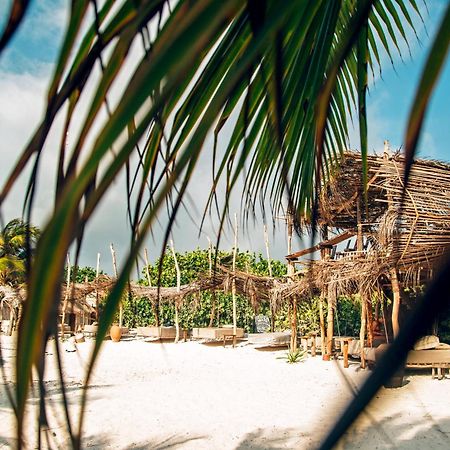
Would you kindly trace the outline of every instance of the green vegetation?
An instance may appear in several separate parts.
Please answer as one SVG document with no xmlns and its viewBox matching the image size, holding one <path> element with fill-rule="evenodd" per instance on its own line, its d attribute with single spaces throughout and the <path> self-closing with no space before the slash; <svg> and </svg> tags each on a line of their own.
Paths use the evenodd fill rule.
<svg viewBox="0 0 450 450">
<path fill-rule="evenodd" d="M 81 283 L 94 281 L 96 277 L 96 271 L 93 267 L 87 266 L 77 266 L 75 267 L 71 267 L 71 276 L 70 278 L 72 282 Z M 67 266 L 65 266 L 63 279 L 67 281 Z M 98 275 L 105 274 L 101 269 Z"/>
<path fill-rule="evenodd" d="M 299 348 L 295 350 L 290 350 L 283 356 L 278 357 L 277 359 L 282 359 L 286 360 L 287 363 L 292 364 L 297 363 L 302 361 L 306 358 L 307 354 L 307 351 Z"/>
<path fill-rule="evenodd" d="M 232 295 L 218 291 L 214 293 L 204 292 L 187 297 L 180 308 L 179 314 L 180 326 L 186 328 L 223 325 L 232 323 Z M 181 284 L 187 284 L 197 279 L 203 274 L 208 274 L 210 267 L 209 250 L 198 249 L 193 251 L 176 254 L 181 274 Z M 125 325 L 130 327 L 152 325 L 156 322 L 150 301 L 145 298 L 136 298 L 127 296 L 123 302 Z M 159 283 L 163 287 L 176 286 L 176 271 L 173 257 L 171 252 L 167 252 L 162 258 L 161 273 L 160 270 L 160 258 L 148 268 L 153 287 Z M 261 304 L 259 309 L 255 311 L 247 298 L 237 295 L 237 324 L 248 332 L 252 332 L 254 327 L 254 316 L 258 313 L 269 314 L 269 304 Z M 247 252 L 238 252 L 236 263 L 237 269 L 264 276 L 269 276 L 268 261 L 259 254 Z M 163 303 L 159 304 L 159 317 L 163 325 L 174 325 L 174 303 Z M 274 259 L 271 263 L 273 275 L 280 277 L 286 275 L 286 265 Z M 219 251 L 217 263 L 229 265 L 233 255 L 229 252 Z M 148 285 L 146 271 L 143 267 L 140 283 Z M 115 320 L 119 319 L 116 312 Z"/>
<path fill-rule="evenodd" d="M 16 366 L 15 407 L 18 423 L 17 440 L 19 449 L 23 441 L 23 424 L 33 367 L 44 353 L 55 322 L 66 255 L 72 244 L 79 241 L 102 200 L 120 174 L 127 173 L 127 196 L 132 235 L 130 251 L 115 286 L 105 303 L 94 352 L 87 369 L 87 385 L 105 333 L 113 320 L 136 259 L 164 204 L 168 205 L 170 219 L 166 232 L 167 237 L 202 153 L 214 154 L 210 201 L 205 210 L 215 202 L 218 186 L 225 182 L 225 203 L 218 208 L 220 219 L 226 219 L 229 197 L 241 175 L 245 177 L 243 197 L 245 212 L 251 215 L 259 201 L 270 201 L 274 214 L 280 211 L 288 193 L 288 205 L 299 221 L 311 219 L 320 184 L 347 145 L 350 117 L 358 120 L 362 157 L 366 162 L 368 129 L 366 100 L 369 71 L 378 71 L 383 60 L 392 61 L 394 53 L 413 35 L 414 21 L 421 14 L 414 0 L 308 1 L 179 0 L 169 8 L 165 0 L 124 0 L 121 4 L 107 0 L 92 15 L 91 0 L 72 1 L 64 37 L 50 83 L 43 118 L 28 141 L 0 194 L 1 205 L 33 163 L 23 210 L 32 212 L 48 135 L 62 122 L 60 152 L 55 160 L 55 202 L 50 206 L 51 214 L 39 240 L 28 282 L 28 295 L 19 336 Z M 415 153 L 427 107 L 445 61 L 450 40 L 450 5 L 446 6 L 437 34 L 426 43 L 429 51 L 412 105 L 405 135 L 406 175 Z M 356 403 L 323 446 L 330 449 L 394 369 L 377 366 L 382 374 L 365 385 L 360 406 Z M 9 19 L 0 37 L 0 53 L 8 46 L 32 1 L 13 0 Z M 83 392 L 80 421 L 75 429 L 66 421 L 75 449 L 81 446 L 87 388 Z M 73 127 L 74 118 L 85 117 L 78 129 L 82 131 L 68 144 L 67 131 Z M 215 142 L 222 140 L 224 151 L 217 152 L 205 143 L 213 133 Z M 437 312 L 446 305 L 431 296 L 430 309 Z M 140 56 L 128 66 L 130 50 L 140 47 Z M 114 102 L 109 102 L 111 85 L 115 87 Z M 367 180 L 367 166 L 363 162 L 362 179 Z M 406 341 L 399 344 L 399 351 L 407 351 Z M 427 314 L 427 326 L 435 317 Z M 104 118 L 105 102 L 110 117 Z M 420 316 L 413 330 L 419 330 Z"/>
<path fill-rule="evenodd" d="M 26 261 L 33 255 L 40 233 L 39 229 L 30 225 L 26 222 L 20 219 L 13 219 L 5 225 L 5 226 L 0 232 L 0 284 L 7 284 L 15 286 L 24 282 L 26 278 Z"/>
</svg>

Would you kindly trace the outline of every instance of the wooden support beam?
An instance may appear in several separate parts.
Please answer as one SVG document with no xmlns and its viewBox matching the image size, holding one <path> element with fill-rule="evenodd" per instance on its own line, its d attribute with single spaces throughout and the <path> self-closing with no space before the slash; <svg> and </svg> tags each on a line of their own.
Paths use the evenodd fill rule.
<svg viewBox="0 0 450 450">
<path fill-rule="evenodd" d="M 329 239 L 324 240 L 312 247 L 305 249 L 299 251 L 286 256 L 286 259 L 291 260 L 295 260 L 302 256 L 321 250 L 323 248 L 330 248 L 334 245 L 336 245 L 354 236 L 357 232 L 350 230 L 339 235 Z"/>
<path fill-rule="evenodd" d="M 236 282 L 235 278 L 236 264 L 237 251 L 238 239 L 238 228 L 237 215 L 235 212 L 234 219 L 234 240 L 233 259 L 233 263 L 232 268 L 233 272 L 232 289 L 233 313 L 233 349 L 236 345 L 236 339 L 237 319 L 237 315 L 236 292 Z"/>
<path fill-rule="evenodd" d="M 64 327 L 66 312 L 67 307 L 69 299 L 71 286 L 71 267 L 70 256 L 68 252 L 66 257 L 67 265 L 67 269 L 66 290 L 62 309 L 61 322 L 61 336 L 63 340 L 64 338 Z"/>
<path fill-rule="evenodd" d="M 290 350 L 294 352 L 295 351 L 296 351 L 298 346 L 297 339 L 297 328 L 298 322 L 297 301 L 297 297 L 293 296 L 291 299 L 291 331 Z"/>
<path fill-rule="evenodd" d="M 157 297 L 155 300 L 151 300 L 151 305 L 154 317 L 155 317 L 155 326 L 159 327 L 160 323 L 159 318 L 159 301 Z M 144 254 L 146 271 L 146 275 L 147 281 L 149 286 L 152 286 L 150 274 L 149 269 L 149 262 L 147 248 L 144 249 Z"/>
<path fill-rule="evenodd" d="M 364 352 L 364 348 L 366 329 L 367 306 L 367 301 L 365 295 L 361 292 L 360 291 L 361 307 L 361 315 L 360 338 L 360 347 L 361 367 L 364 369 L 366 366 L 365 356 Z"/>
<path fill-rule="evenodd" d="M 110 245 L 110 249 L 112 258 L 114 274 L 116 281 L 118 277 L 117 263 L 116 260 L 116 254 L 112 242 Z M 122 298 L 119 303 L 119 327 L 122 328 L 123 324 L 123 307 Z"/>
<path fill-rule="evenodd" d="M 321 346 L 321 350 L 322 358 L 323 358 L 326 352 L 326 335 L 325 330 L 324 309 L 324 297 L 322 293 L 319 298 L 319 314 L 320 328 Z"/>
<path fill-rule="evenodd" d="M 349 366 L 348 356 L 349 342 L 348 340 L 344 340 L 343 343 L 343 354 L 344 364 L 344 368 L 348 368 Z"/>
<path fill-rule="evenodd" d="M 327 303 L 328 301 L 327 320 L 327 355 L 331 358 L 333 347 L 334 323 L 334 310 L 336 299 L 336 289 L 333 283 L 329 283 L 328 288 Z"/>
<path fill-rule="evenodd" d="M 177 280 L 177 293 L 180 293 L 181 281 L 181 274 L 176 255 L 174 247 L 173 240 L 171 240 L 171 250 L 173 255 L 176 272 Z M 176 298 L 174 303 L 175 311 L 175 322 L 176 334 L 174 342 L 178 344 L 180 336 L 179 317 L 179 311 L 178 298 Z"/>
<path fill-rule="evenodd" d="M 100 257 L 101 257 L 100 253 L 97 253 L 96 273 L 96 287 L 95 291 L 96 299 L 96 309 L 95 314 L 96 320 L 98 323 L 99 319 L 99 294 L 97 286 L 99 276 L 100 272 Z"/>
<path fill-rule="evenodd" d="M 392 324 L 394 339 L 398 335 L 400 326 L 399 323 L 399 312 L 401 300 L 400 293 L 400 284 L 398 278 L 397 269 L 393 267 L 390 271 L 391 282 L 392 286 L 393 299 L 392 312 Z"/>
</svg>

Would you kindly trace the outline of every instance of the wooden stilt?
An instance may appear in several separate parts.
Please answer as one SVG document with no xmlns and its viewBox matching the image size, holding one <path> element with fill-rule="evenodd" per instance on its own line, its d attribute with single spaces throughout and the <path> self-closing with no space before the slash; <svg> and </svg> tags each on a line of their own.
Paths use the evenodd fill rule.
<svg viewBox="0 0 450 450">
<path fill-rule="evenodd" d="M 392 326 L 393 330 L 394 338 L 398 335 L 399 331 L 399 312 L 401 300 L 400 293 L 400 284 L 398 280 L 397 268 L 392 268 L 390 271 L 393 297 L 392 314 Z"/>
<path fill-rule="evenodd" d="M 361 366 L 363 369 L 367 366 L 366 365 L 364 350 L 365 336 L 366 332 L 367 302 L 365 297 L 366 296 L 361 293 L 360 292 L 361 304 L 361 316 L 360 339 L 360 348 Z"/>
<path fill-rule="evenodd" d="M 368 346 L 372 348 L 373 346 L 373 323 L 374 321 L 372 311 L 372 305 L 370 299 L 367 299 L 366 302 L 367 302 L 366 306 L 367 318 L 367 334 Z"/>
<path fill-rule="evenodd" d="M 70 294 L 71 278 L 71 269 L 70 256 L 68 252 L 67 255 L 66 259 L 67 263 L 67 269 L 66 290 L 62 309 L 61 322 L 61 338 L 64 339 L 64 328 L 66 312 Z"/>
<path fill-rule="evenodd" d="M 328 295 L 327 302 L 328 300 L 327 321 L 327 353 L 331 359 L 333 347 L 334 325 L 334 305 L 336 298 L 336 293 L 334 284 L 330 283 L 328 286 Z"/>
<path fill-rule="evenodd" d="M 348 340 L 344 340 L 343 343 L 343 354 L 344 364 L 344 368 L 348 368 L 349 367 L 348 356 L 349 342 Z"/>
<path fill-rule="evenodd" d="M 324 297 L 322 294 L 319 298 L 319 315 L 320 327 L 321 347 L 321 351 L 322 357 L 325 355 L 326 351 L 326 336 L 325 331 L 324 308 L 323 304 L 324 302 Z"/>
<path fill-rule="evenodd" d="M 96 287 L 95 291 L 96 299 L 96 309 L 95 314 L 96 320 L 98 323 L 99 319 L 99 294 L 97 286 L 100 272 L 100 253 L 97 253 L 96 275 Z"/>
<path fill-rule="evenodd" d="M 159 318 L 159 300 L 157 299 L 153 301 L 151 301 L 151 305 L 153 313 L 155 320 L 155 326 L 159 327 L 160 323 Z M 146 274 L 147 281 L 149 286 L 152 286 L 150 274 L 149 269 L 149 262 L 147 248 L 145 248 L 144 251 L 144 256 L 145 260 Z"/>
<path fill-rule="evenodd" d="M 177 284 L 177 293 L 180 293 L 181 285 L 181 274 L 176 255 L 173 242 L 171 239 L 171 248 L 174 260 L 175 268 L 176 268 Z M 179 342 L 180 333 L 179 322 L 179 311 L 178 298 L 176 298 L 174 308 L 175 306 L 175 324 L 176 330 L 175 343 Z"/>
<path fill-rule="evenodd" d="M 118 275 L 117 265 L 116 258 L 116 254 L 112 243 L 111 242 L 110 247 L 113 265 L 114 275 L 117 281 Z M 123 327 L 123 305 L 122 300 L 120 300 L 119 305 L 119 327 Z"/>
<path fill-rule="evenodd" d="M 212 298 L 211 299 L 211 309 L 210 314 L 209 327 L 212 327 L 214 323 L 214 320 L 216 312 L 216 299 L 215 292 L 214 289 L 211 293 Z M 213 274 L 212 265 L 212 245 L 211 241 L 209 237 L 207 237 L 208 241 L 208 249 L 209 271 L 209 276 L 211 279 Z"/>
<path fill-rule="evenodd" d="M 232 289 L 233 313 L 233 348 L 235 347 L 236 343 L 237 316 L 236 293 L 236 282 L 235 278 L 236 262 L 237 253 L 238 237 L 238 230 L 237 215 L 235 212 L 234 221 L 234 239 L 233 260 L 233 264 L 232 268 L 233 272 Z"/>
<path fill-rule="evenodd" d="M 297 339 L 297 327 L 298 323 L 297 310 L 297 297 L 293 296 L 291 300 L 291 334 L 290 347 L 291 351 L 296 351 L 298 346 Z"/>
</svg>

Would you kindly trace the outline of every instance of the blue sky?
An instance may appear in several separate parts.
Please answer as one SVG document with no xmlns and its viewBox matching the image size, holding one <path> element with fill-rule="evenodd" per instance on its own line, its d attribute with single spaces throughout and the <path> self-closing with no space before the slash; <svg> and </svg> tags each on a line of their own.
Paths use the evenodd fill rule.
<svg viewBox="0 0 450 450">
<path fill-rule="evenodd" d="M 0 68 L 7 71 L 18 73 L 35 71 L 44 67 L 48 64 L 53 64 L 57 57 L 58 52 L 62 37 L 63 29 L 66 19 L 66 6 L 70 2 L 62 0 L 37 0 L 31 1 L 31 5 L 26 17 L 26 21 L 22 23 L 21 28 L 16 34 L 12 43 L 5 51 L 0 60 Z M 0 0 L 0 28 L 2 28 L 7 19 L 7 13 L 12 0 Z"/>
<path fill-rule="evenodd" d="M 10 46 L 0 57 L 0 147 L 5 162 L 0 169 L 0 185 L 4 182 L 8 172 L 42 114 L 47 87 L 62 38 L 69 0 L 36 0 L 31 2 L 31 8 L 25 20 Z M 377 75 L 375 84 L 371 86 L 368 101 L 369 131 L 369 150 L 382 151 L 384 139 L 389 139 L 394 150 L 402 145 L 404 133 L 410 108 L 430 44 L 431 37 L 435 34 L 442 13 L 447 4 L 446 0 L 427 1 L 428 14 L 421 3 L 427 30 L 417 21 L 418 40 L 409 32 L 412 58 L 403 44 L 403 61 L 396 56 L 394 70 L 385 55 L 381 79 Z M 447 62 L 435 92 L 427 115 L 420 145 L 420 156 L 450 161 L 450 64 Z M 128 235 L 125 218 L 121 221 L 110 221 L 111 208 L 117 208 L 117 201 L 105 202 L 102 217 L 92 229 L 93 239 L 105 241 L 103 253 L 108 253 L 107 246 L 111 241 L 117 243 L 120 253 L 125 254 L 128 243 Z M 186 230 L 183 222 L 181 233 L 183 243 L 177 248 L 184 250 L 206 245 L 206 240 L 198 241 L 194 227 L 190 224 L 190 237 L 186 239 Z M 284 231 L 280 227 L 280 231 L 273 235 L 272 254 L 280 259 L 285 253 Z M 42 189 L 44 193 L 38 207 L 38 222 L 43 219 L 51 190 L 44 182 Z M 241 248 L 263 252 L 262 239 L 243 237 Z M 0 0 L 0 29 L 4 25 L 11 0 Z M 351 148 L 359 148 L 357 129 L 351 131 Z M 95 252 L 87 253 L 83 258 L 85 264 L 95 264 Z M 6 213 L 17 215 L 16 210 L 13 206 L 6 207 Z"/>
</svg>

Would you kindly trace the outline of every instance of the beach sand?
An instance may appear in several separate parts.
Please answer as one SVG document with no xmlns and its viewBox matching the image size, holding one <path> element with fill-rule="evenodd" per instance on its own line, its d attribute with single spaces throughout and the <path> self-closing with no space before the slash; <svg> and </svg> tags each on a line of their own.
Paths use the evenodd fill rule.
<svg viewBox="0 0 450 450">
<path fill-rule="evenodd" d="M 278 357 L 284 355 L 286 351 L 258 351 L 250 346 L 228 347 L 212 347 L 193 342 L 160 344 L 135 340 L 116 343 L 105 341 L 89 389 L 82 444 L 83 448 L 100 449 L 316 449 L 324 435 L 370 372 L 359 368 L 357 362 L 342 370 L 342 361 L 322 362 L 320 355 L 296 364 L 288 364 Z M 397 389 L 381 389 L 376 398 L 342 441 L 339 448 L 354 449 L 450 449 L 450 416 L 447 409 L 450 396 L 450 379 L 431 380 L 430 370 L 406 375 L 406 385 Z M 47 366 L 45 384 L 49 400 L 48 418 L 52 448 L 69 448 L 65 429 L 54 347 L 52 342 L 47 349 Z M 63 352 L 66 387 L 74 425 L 77 418 L 85 367 L 94 342 L 77 343 L 77 352 Z M 5 386 L 11 388 L 14 342 L 3 335 L 1 340 L 4 371 L 6 375 L 0 390 L 0 448 L 16 447 L 14 415 L 6 397 Z M 37 396 L 30 395 L 26 425 L 27 448 L 35 448 Z"/>
</svg>

